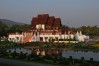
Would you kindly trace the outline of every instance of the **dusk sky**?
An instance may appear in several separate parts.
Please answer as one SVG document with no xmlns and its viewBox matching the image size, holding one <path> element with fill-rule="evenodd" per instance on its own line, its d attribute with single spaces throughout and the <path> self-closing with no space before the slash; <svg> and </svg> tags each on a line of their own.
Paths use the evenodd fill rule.
<svg viewBox="0 0 99 66">
<path fill-rule="evenodd" d="M 81 26 L 85 25 L 83 26 L 91 25 L 91 26 L 95 25 L 99 26 L 99 0 L 0 0 L 0 19 L 6 19 L 11 20 L 16 22 L 29 23 L 31 23 L 29 22 L 33 19 L 31 18 L 34 17 L 38 15 L 39 14 L 44 14 L 48 13 L 51 16 L 60 17 L 62 22 L 62 24 L 75 27 Z"/>
</svg>

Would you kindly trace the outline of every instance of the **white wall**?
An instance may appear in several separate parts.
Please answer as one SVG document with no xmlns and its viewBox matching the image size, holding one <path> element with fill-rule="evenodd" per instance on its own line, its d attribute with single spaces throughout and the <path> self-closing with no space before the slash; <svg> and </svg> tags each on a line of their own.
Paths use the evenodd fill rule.
<svg viewBox="0 0 99 66">
<path fill-rule="evenodd" d="M 22 41 L 23 35 L 15 34 L 16 35 L 12 34 L 8 36 L 8 40 L 10 41 L 17 42 Z M 17 40 L 17 38 L 18 38 L 18 39 Z"/>
<path fill-rule="evenodd" d="M 36 29 L 41 29 L 45 30 L 45 25 L 43 24 L 38 24 L 37 26 L 36 24 Z"/>
</svg>

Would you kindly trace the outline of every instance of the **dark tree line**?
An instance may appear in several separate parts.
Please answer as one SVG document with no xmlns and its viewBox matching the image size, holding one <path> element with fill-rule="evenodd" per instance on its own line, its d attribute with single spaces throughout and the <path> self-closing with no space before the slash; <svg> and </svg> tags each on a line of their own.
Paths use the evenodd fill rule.
<svg viewBox="0 0 99 66">
<path fill-rule="evenodd" d="M 3 24 L 0 20 L 0 36 L 7 36 L 8 33 L 11 32 L 9 33 L 14 32 L 22 32 L 22 31 L 31 29 L 33 28 L 29 25 L 14 25 L 10 27 L 9 27 L 5 24 Z M 78 28 L 72 27 L 73 28 L 69 28 L 68 26 L 63 25 L 61 28 L 65 30 L 66 29 L 70 29 L 75 32 L 80 31 L 82 31 L 82 33 L 90 36 L 99 36 L 99 27 L 95 26 L 82 26 Z"/>
<path fill-rule="evenodd" d="M 22 31 L 31 29 L 31 26 L 24 24 L 26 25 L 14 25 L 10 27 L 9 27 L 5 24 L 1 22 L 3 21 L 0 21 L 0 37 L 5 36 L 9 35 L 8 34 L 8 33 L 15 32 L 22 32 Z"/>
<path fill-rule="evenodd" d="M 95 24 L 95 26 L 84 26 L 77 28 L 72 28 L 72 30 L 76 32 L 77 31 L 82 31 L 82 33 L 90 36 L 99 36 L 99 26 L 98 28 Z"/>
<path fill-rule="evenodd" d="M 4 24 L 0 21 L 0 36 L 7 36 L 7 34 L 9 27 L 8 26 Z"/>
<path fill-rule="evenodd" d="M 82 31 L 83 34 L 91 36 L 99 36 L 99 27 L 95 25 L 96 26 L 82 26 L 77 28 L 73 27 L 71 28 L 67 26 L 63 25 L 62 28 L 63 29 L 69 29 L 76 33 L 78 31 Z"/>
</svg>

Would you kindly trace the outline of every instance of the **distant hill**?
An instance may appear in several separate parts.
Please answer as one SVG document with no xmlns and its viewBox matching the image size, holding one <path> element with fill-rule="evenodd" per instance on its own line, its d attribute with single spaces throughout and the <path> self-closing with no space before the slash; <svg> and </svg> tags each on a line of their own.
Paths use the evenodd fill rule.
<svg viewBox="0 0 99 66">
<path fill-rule="evenodd" d="M 26 25 L 23 23 L 15 22 L 10 20 L 4 19 L 0 19 L 1 22 L 2 20 L 2 24 L 3 23 L 10 27 L 10 26 L 15 25 Z"/>
</svg>

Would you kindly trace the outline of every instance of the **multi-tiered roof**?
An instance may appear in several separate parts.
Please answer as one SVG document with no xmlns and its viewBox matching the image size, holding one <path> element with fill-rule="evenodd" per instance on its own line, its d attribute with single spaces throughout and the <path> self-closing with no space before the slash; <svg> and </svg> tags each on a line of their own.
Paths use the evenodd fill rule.
<svg viewBox="0 0 99 66">
<path fill-rule="evenodd" d="M 49 16 L 49 14 L 40 14 L 36 17 L 33 17 L 32 22 L 31 20 L 31 24 L 34 30 L 36 26 L 36 25 L 40 24 L 44 24 L 45 25 L 45 29 L 59 29 L 61 26 L 61 19 L 60 18 L 56 18 L 53 16 Z"/>
</svg>

